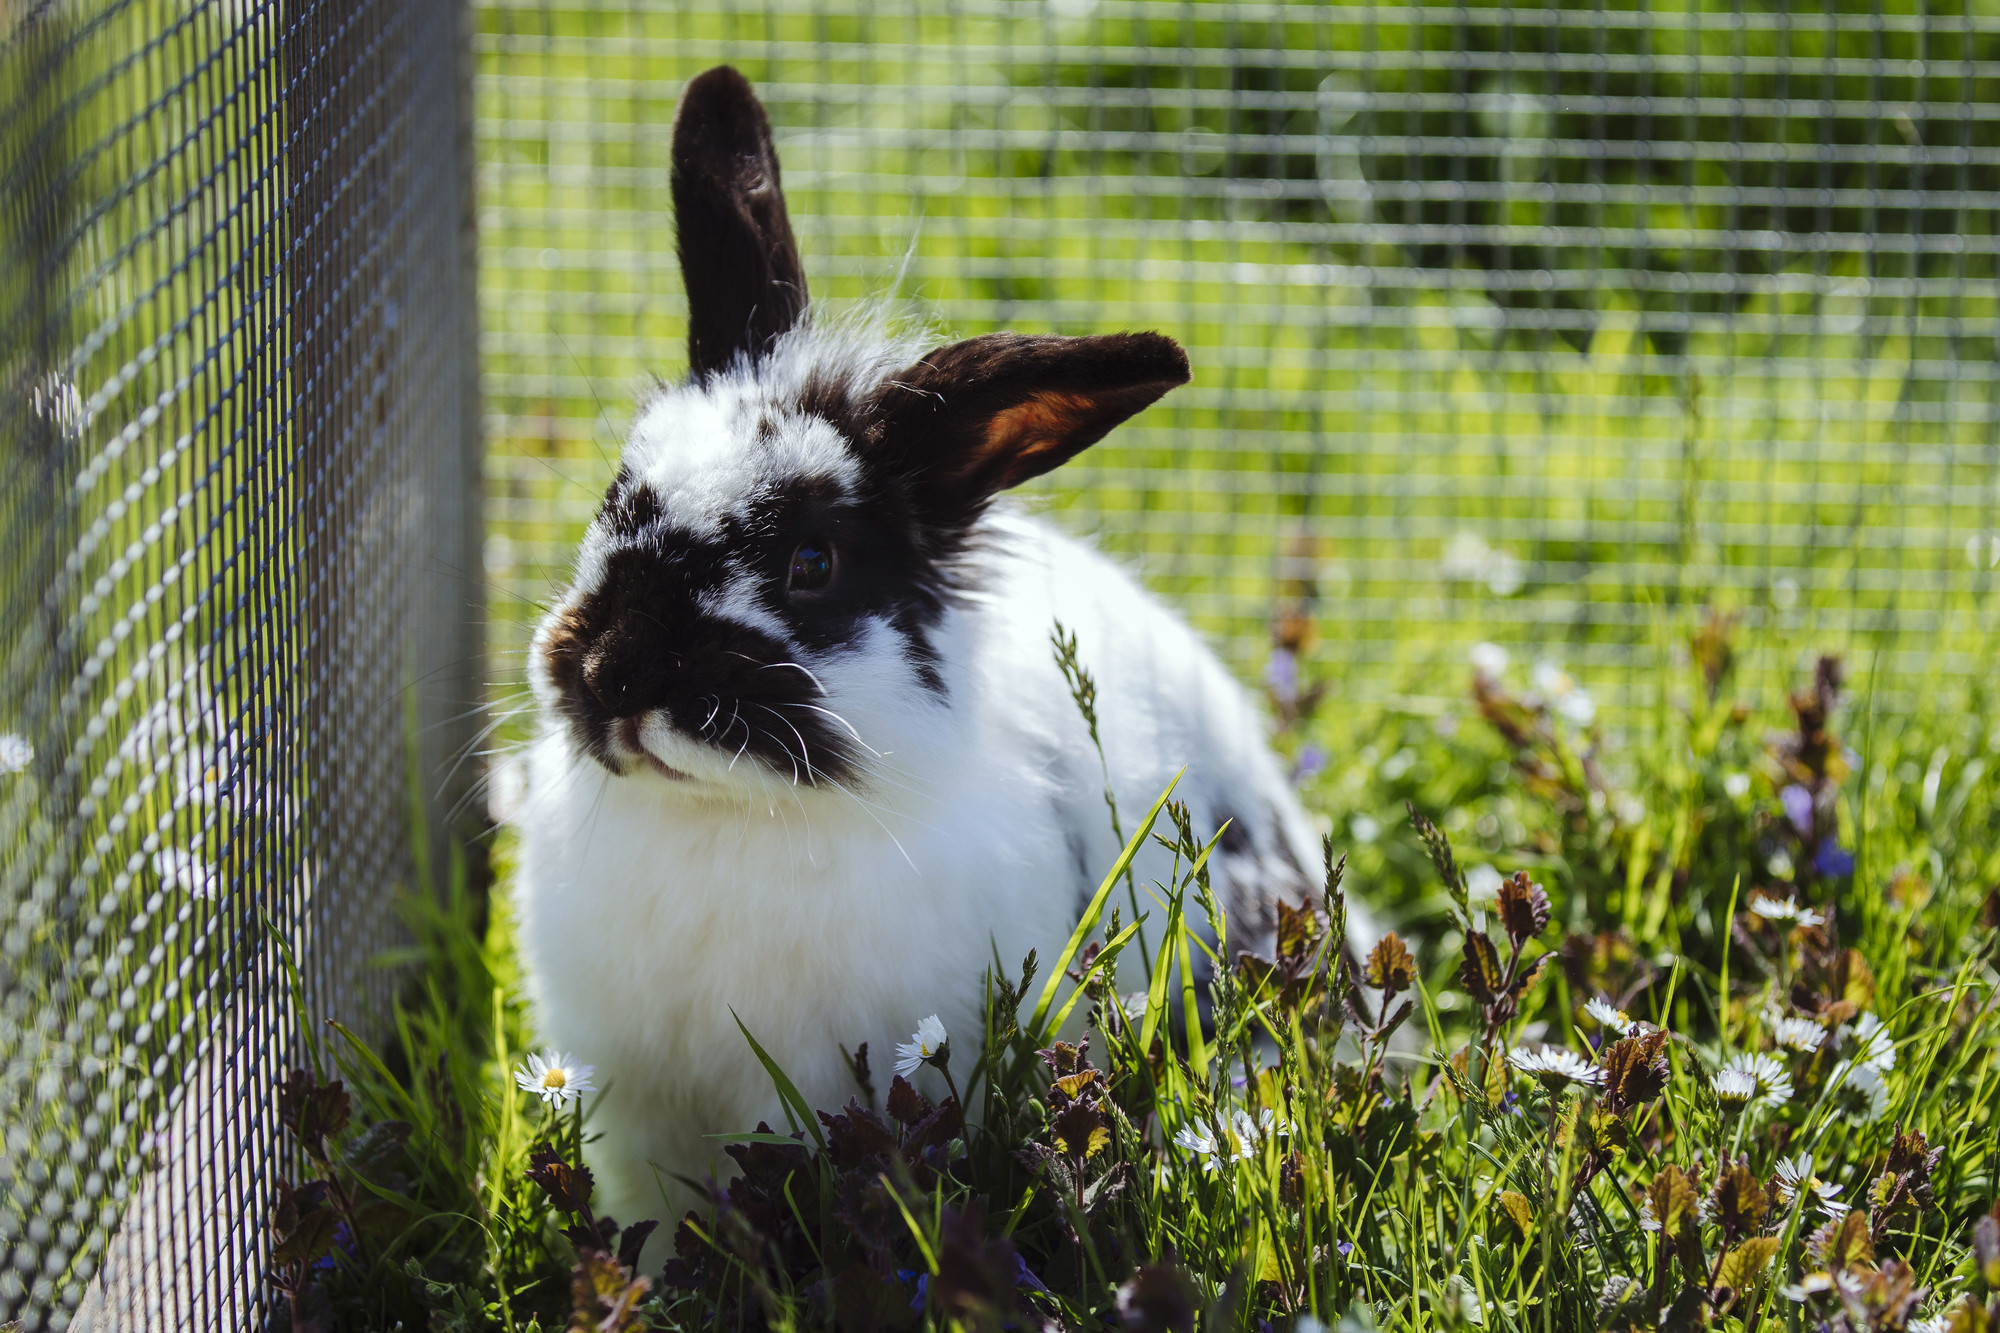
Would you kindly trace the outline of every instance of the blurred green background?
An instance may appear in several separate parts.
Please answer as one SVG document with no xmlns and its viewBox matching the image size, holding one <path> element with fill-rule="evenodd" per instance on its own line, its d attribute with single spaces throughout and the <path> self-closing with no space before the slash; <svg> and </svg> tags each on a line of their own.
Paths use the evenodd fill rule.
<svg viewBox="0 0 2000 1333">
<path fill-rule="evenodd" d="M 2000 194 L 2000 0 L 1944 4 L 1419 6 L 1008 0 L 945 4 L 507 4 L 476 4 L 482 305 L 495 663 L 503 694 L 519 685 L 522 645 L 609 476 L 635 394 L 682 371 L 683 313 L 666 185 L 667 131 L 682 81 L 712 63 L 733 62 L 757 83 L 771 113 L 814 294 L 838 306 L 885 297 L 946 334 L 1160 328 L 1189 346 L 1195 381 L 1036 488 L 1036 502 L 1133 562 L 1251 675 L 1269 656 L 1274 617 L 1304 609 L 1317 627 L 1306 658 L 1336 700 L 1410 703 L 1461 687 L 1468 645 L 1488 639 L 1575 670 L 1612 711 L 1647 702 L 1680 607 L 1708 602 L 1743 614 L 1750 652 L 1784 672 L 1815 647 L 1865 653 L 1883 704 L 1957 689 L 1990 668 L 2000 526 L 1996 223 Z"/>
</svg>

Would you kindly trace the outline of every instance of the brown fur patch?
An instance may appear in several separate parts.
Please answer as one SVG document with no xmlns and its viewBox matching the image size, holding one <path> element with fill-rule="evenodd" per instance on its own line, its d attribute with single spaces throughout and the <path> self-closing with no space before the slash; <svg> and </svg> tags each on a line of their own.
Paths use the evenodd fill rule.
<svg viewBox="0 0 2000 1333">
<path fill-rule="evenodd" d="M 988 423 L 981 439 L 981 457 L 973 466 L 983 468 L 999 462 L 1002 487 L 1011 487 L 1048 469 L 1039 462 L 1044 455 L 1066 450 L 1069 437 L 1097 406 L 1089 397 L 1073 393 L 1043 391 L 1016 405 L 997 412 Z"/>
</svg>

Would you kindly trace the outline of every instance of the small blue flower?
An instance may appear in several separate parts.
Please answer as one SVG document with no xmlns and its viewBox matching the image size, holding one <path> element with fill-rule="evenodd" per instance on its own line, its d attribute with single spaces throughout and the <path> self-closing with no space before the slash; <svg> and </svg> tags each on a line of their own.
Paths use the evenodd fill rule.
<svg viewBox="0 0 2000 1333">
<path fill-rule="evenodd" d="M 1288 650 L 1280 648 L 1274 651 L 1266 666 L 1265 681 L 1272 694 L 1283 703 L 1290 704 L 1296 702 L 1298 695 L 1298 676 L 1296 656 Z"/>
<path fill-rule="evenodd" d="M 312 1270 L 318 1272 L 330 1272 L 338 1266 L 339 1255 L 343 1253 L 353 1260 L 359 1261 L 359 1249 L 351 1230 L 345 1221 L 336 1222 L 333 1234 L 333 1250 L 312 1265 Z"/>
<path fill-rule="evenodd" d="M 1296 786 L 1304 785 L 1326 768 L 1328 759 L 1326 752 L 1319 745 L 1307 744 L 1301 748 L 1292 768 L 1291 781 Z"/>
<path fill-rule="evenodd" d="M 1803 786 L 1798 784 L 1790 784 L 1781 789 L 1779 795 L 1787 817 L 1802 838 L 1811 836 L 1814 823 L 1813 811 L 1814 803 L 1812 794 Z"/>
<path fill-rule="evenodd" d="M 1015 1283 L 1016 1287 L 1025 1287 L 1033 1291 L 1046 1293 L 1050 1290 L 1027 1266 L 1024 1258 L 1017 1251 L 1014 1256 L 1017 1264 Z"/>
<path fill-rule="evenodd" d="M 1843 878 L 1852 875 L 1855 867 L 1855 860 L 1852 854 L 1838 844 L 1836 838 L 1828 837 L 1821 842 L 1814 856 L 1814 867 L 1820 875 L 1829 878 Z"/>
</svg>

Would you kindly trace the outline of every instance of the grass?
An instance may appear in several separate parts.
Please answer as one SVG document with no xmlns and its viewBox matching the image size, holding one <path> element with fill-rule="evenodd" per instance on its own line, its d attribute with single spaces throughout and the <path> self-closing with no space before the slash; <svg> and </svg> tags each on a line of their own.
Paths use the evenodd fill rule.
<svg viewBox="0 0 2000 1333">
<path fill-rule="evenodd" d="M 327 1068 L 293 1088 L 287 1107 L 351 1100 L 354 1126 L 312 1149 L 313 1124 L 288 1111 L 329 1185 L 280 1229 L 301 1319 L 350 1328 L 1061 1328 L 1424 1329 L 1988 1329 L 2000 1314 L 2000 1037 L 1994 713 L 1888 715 L 1872 705 L 1868 677 L 1828 658 L 1797 677 L 1789 695 L 1752 707 L 1738 625 L 1715 616 L 1685 621 L 1658 710 L 1614 735 L 1595 719 L 1585 684 L 1482 654 L 1447 713 L 1319 710 L 1311 665 L 1274 700 L 1311 800 L 1332 820 L 1325 893 L 1283 920 L 1274 958 L 1237 959 L 1205 879 L 1206 841 L 1165 794 L 1131 834 L 1175 849 L 1174 876 L 1141 889 L 1154 953 L 1141 961 L 1117 865 L 1061 954 L 986 976 L 986 1032 L 954 1035 L 941 1057 L 955 1095 L 933 1104 L 903 1082 L 858 1081 L 855 1103 L 814 1115 L 791 1093 L 791 1126 L 741 1126 L 741 1179 L 677 1227 L 666 1268 L 637 1273 L 615 1227 L 588 1214 L 589 1097 L 550 1112 L 509 1077 L 531 1043 L 502 896 L 484 924 L 461 882 L 412 910 L 421 968 L 385 1061 L 341 1033 Z M 1359 959 L 1340 948 L 1350 893 L 1393 916 L 1399 933 Z"/>
</svg>

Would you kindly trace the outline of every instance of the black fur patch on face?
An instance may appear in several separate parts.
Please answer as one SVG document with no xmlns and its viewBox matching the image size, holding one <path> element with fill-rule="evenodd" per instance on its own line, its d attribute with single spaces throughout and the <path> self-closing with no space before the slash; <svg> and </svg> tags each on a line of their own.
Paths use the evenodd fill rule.
<svg viewBox="0 0 2000 1333">
<path fill-rule="evenodd" d="M 697 537 L 667 526 L 651 489 L 621 471 L 600 512 L 599 529 L 611 544 L 600 586 L 561 612 L 546 637 L 543 655 L 563 713 L 583 748 L 606 767 L 620 767 L 610 741 L 620 723 L 663 712 L 678 732 L 732 754 L 747 754 L 803 784 L 844 780 L 856 769 L 861 746 L 822 691 L 809 662 L 837 656 L 853 647 L 869 621 L 885 621 L 901 634 L 910 666 L 922 684 L 936 693 L 944 689 L 930 637 L 953 590 L 924 551 L 920 529 L 895 490 L 851 496 L 832 483 L 795 482 L 785 492 L 756 498 L 715 537 Z M 704 595 L 743 595 L 745 575 L 753 598 L 787 627 L 782 639 L 701 609 Z M 831 552 L 832 574 L 819 586 L 791 586 L 792 559 L 803 543 Z"/>
</svg>

